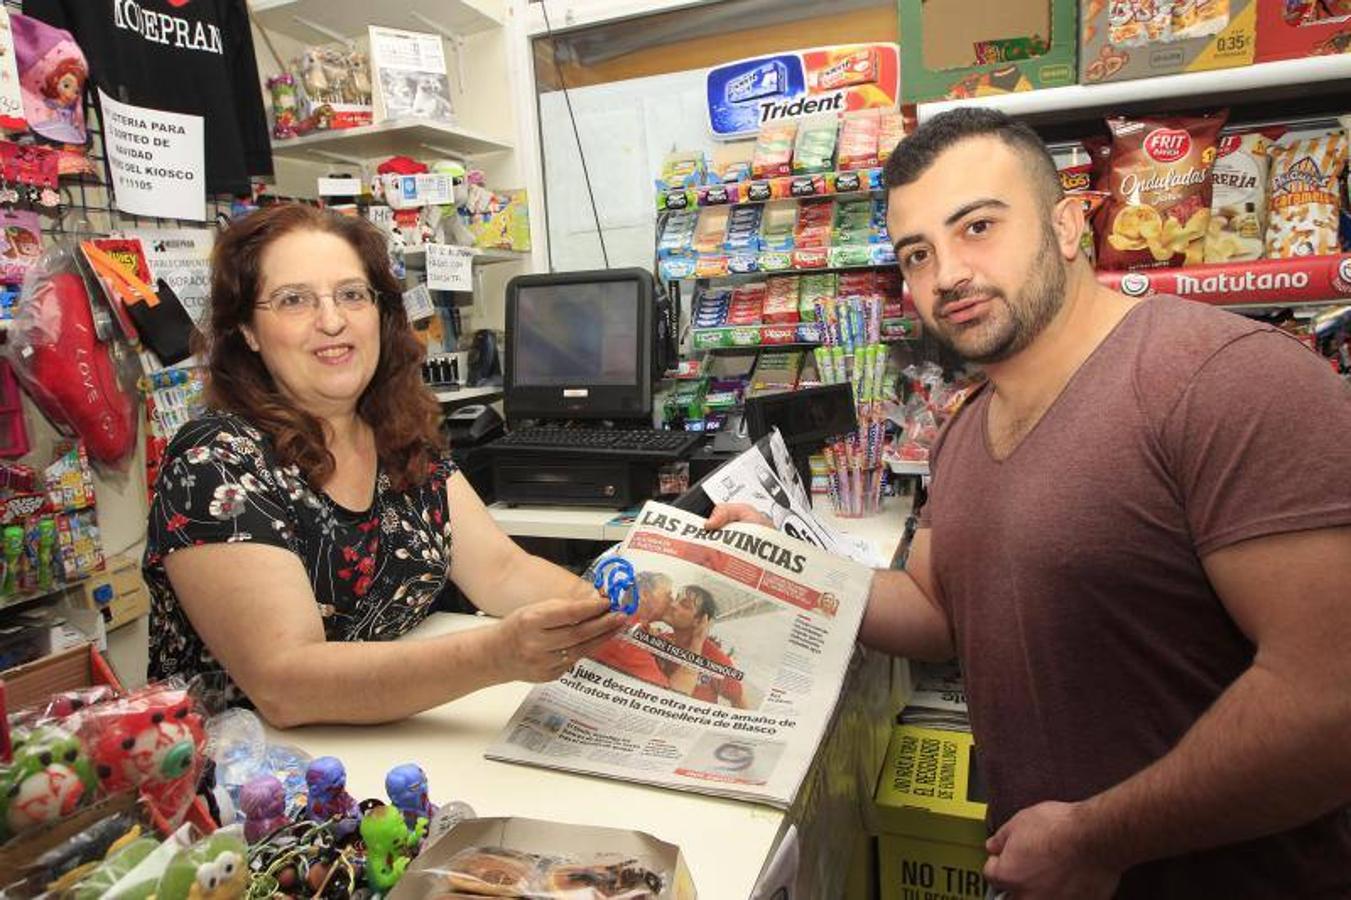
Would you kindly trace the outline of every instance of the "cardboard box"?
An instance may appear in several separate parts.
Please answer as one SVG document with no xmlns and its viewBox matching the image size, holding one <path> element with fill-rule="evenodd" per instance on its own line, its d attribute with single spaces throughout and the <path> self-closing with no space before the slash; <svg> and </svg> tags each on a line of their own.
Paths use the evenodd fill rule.
<svg viewBox="0 0 1351 900">
<path fill-rule="evenodd" d="M 1258 62 L 1351 52 L 1351 16 L 1332 17 L 1291 22 L 1284 17 L 1286 4 L 1275 2 L 1258 3 L 1256 27 L 1256 58 Z"/>
<path fill-rule="evenodd" d="M 976 16 L 968 0 L 899 0 L 903 103 L 981 96 L 1073 84 L 1076 79 L 1076 8 L 1074 0 L 1012 0 L 983 4 Z"/>
<path fill-rule="evenodd" d="M 1144 0 L 1080 0 L 1079 81 L 1084 84 L 1117 81 L 1247 65 L 1254 61 L 1257 0 L 1183 0 L 1167 7 Z M 1166 10 L 1151 18 L 1140 14 L 1145 7 Z M 1279 0 L 1262 0 L 1267 6 L 1280 6 Z"/>
<path fill-rule="evenodd" d="M 875 797 L 875 816 L 879 832 L 878 847 L 880 894 L 881 900 L 983 900 L 986 888 L 982 872 L 985 861 L 986 807 L 976 786 L 973 737 L 968 733 L 936 730 L 907 725 L 894 728 Z"/>
<path fill-rule="evenodd" d="M 544 856 L 573 858 L 584 862 L 603 854 L 606 860 L 634 859 L 651 871 L 664 874 L 665 881 L 658 900 L 696 900 L 697 895 L 685 860 L 678 847 L 640 832 L 594 826 L 577 825 L 518 817 L 474 818 L 463 822 L 424 848 L 389 895 L 387 900 L 422 900 L 426 897 L 462 896 L 449 890 L 443 874 L 447 862 L 460 850 L 475 847 L 497 847 Z"/>
<path fill-rule="evenodd" d="M 150 595 L 142 577 L 139 561 L 127 557 L 114 557 L 107 560 L 106 568 L 82 584 L 76 600 L 88 608 L 100 611 L 103 615 L 107 630 L 112 630 L 148 614 L 150 607 Z"/>
</svg>

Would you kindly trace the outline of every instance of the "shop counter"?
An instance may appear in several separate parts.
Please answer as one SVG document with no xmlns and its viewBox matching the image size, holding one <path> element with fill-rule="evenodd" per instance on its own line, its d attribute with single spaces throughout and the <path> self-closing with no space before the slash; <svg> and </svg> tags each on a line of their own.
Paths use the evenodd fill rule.
<svg viewBox="0 0 1351 900">
<path fill-rule="evenodd" d="M 384 797 L 384 773 L 397 764 L 415 761 L 426 770 L 433 802 L 466 801 L 482 816 L 519 816 L 643 831 L 682 848 L 701 900 L 726 900 L 773 896 L 775 885 L 791 884 L 790 896 L 822 898 L 839 896 L 882 760 L 894 713 L 889 659 L 867 652 L 857 651 L 836 714 L 793 808 L 787 812 L 764 806 L 588 776 L 486 760 L 484 754 L 531 688 L 523 682 L 493 686 L 399 723 L 380 726 L 316 726 L 269 732 L 269 740 L 292 744 L 313 755 L 335 755 L 347 765 L 349 793 L 356 798 Z M 408 636 L 415 638 L 484 626 L 488 618 L 445 613 L 434 615 Z M 767 882 L 756 890 L 763 869 Z"/>
</svg>

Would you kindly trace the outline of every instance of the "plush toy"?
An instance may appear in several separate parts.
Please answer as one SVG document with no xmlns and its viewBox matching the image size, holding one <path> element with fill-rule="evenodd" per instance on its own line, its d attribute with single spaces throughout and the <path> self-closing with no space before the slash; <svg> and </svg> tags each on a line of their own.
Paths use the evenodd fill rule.
<svg viewBox="0 0 1351 900">
<path fill-rule="evenodd" d="M 91 802 L 97 785 L 92 764 L 79 739 L 67 729 L 54 725 L 43 725 L 28 729 L 15 729 L 12 741 L 12 763 L 0 767 L 0 841 L 31 828 L 71 814 L 80 806 Z"/>
<path fill-rule="evenodd" d="M 414 828 L 418 819 L 431 820 L 436 814 L 438 807 L 429 801 L 427 778 L 424 771 L 415 764 L 409 763 L 396 766 L 388 772 L 385 781 L 385 788 L 392 804 L 403 813 L 406 824 Z"/>
<path fill-rule="evenodd" d="M 92 749 L 97 775 L 105 790 L 112 792 L 131 787 L 137 788 L 157 812 L 174 825 L 181 821 L 195 793 L 205 746 L 205 734 L 201 716 L 184 690 L 153 687 L 143 692 L 100 708 L 87 720 L 86 731 L 93 739 Z"/>
<path fill-rule="evenodd" d="M 360 832 L 367 849 L 366 874 L 368 885 L 374 891 L 385 893 L 394 887 L 402 876 L 426 830 L 428 820 L 419 817 L 410 832 L 399 809 L 392 806 L 380 806 L 369 812 L 361 821 Z"/>
<path fill-rule="evenodd" d="M 243 785 L 240 795 L 239 806 L 246 818 L 244 829 L 245 838 L 249 844 L 257 843 L 269 834 L 286 825 L 291 821 L 285 816 L 286 798 L 284 784 L 274 776 L 269 774 L 255 777 Z"/>
<path fill-rule="evenodd" d="M 159 882 L 155 900 L 233 900 L 245 896 L 250 880 L 247 845 L 236 827 L 218 831 L 190 847 L 178 852 L 168 864 Z"/>
</svg>

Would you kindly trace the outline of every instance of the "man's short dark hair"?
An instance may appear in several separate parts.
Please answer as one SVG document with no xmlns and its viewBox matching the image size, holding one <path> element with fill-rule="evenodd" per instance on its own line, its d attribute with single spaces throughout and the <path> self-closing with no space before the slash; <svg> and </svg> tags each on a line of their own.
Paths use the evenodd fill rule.
<svg viewBox="0 0 1351 900">
<path fill-rule="evenodd" d="M 939 155 L 963 140 L 978 137 L 995 137 L 1022 155 L 1030 164 L 1029 172 L 1048 208 L 1064 196 L 1055 163 L 1042 140 L 1028 125 L 1001 112 L 986 108 L 972 107 L 951 110 L 928 120 L 900 142 L 886 164 L 883 175 L 886 190 L 914 183 L 931 167 Z"/>
<path fill-rule="evenodd" d="M 696 602 L 696 614 L 711 619 L 716 618 L 718 611 L 717 603 L 709 591 L 696 585 L 689 585 L 684 589 Z"/>
</svg>

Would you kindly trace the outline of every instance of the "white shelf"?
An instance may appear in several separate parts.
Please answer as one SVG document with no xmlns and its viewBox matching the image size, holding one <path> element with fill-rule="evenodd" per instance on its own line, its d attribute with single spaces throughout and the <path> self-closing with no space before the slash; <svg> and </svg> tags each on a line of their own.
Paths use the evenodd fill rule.
<svg viewBox="0 0 1351 900">
<path fill-rule="evenodd" d="M 448 389 L 434 390 L 435 398 L 441 403 L 456 403 L 470 400 L 486 398 L 501 394 L 503 389 L 499 386 L 490 386 L 488 387 L 471 387 L 455 389 Z"/>
<path fill-rule="evenodd" d="M 352 128 L 321 131 L 290 139 L 273 141 L 272 150 L 275 157 L 330 161 L 337 159 L 358 162 L 367 159 L 405 154 L 417 154 L 423 149 L 444 156 L 471 155 L 510 151 L 513 144 L 446 123 L 427 119 L 407 118 Z"/>
<path fill-rule="evenodd" d="M 348 38 L 366 35 L 369 24 L 427 32 L 441 30 L 460 35 L 467 35 L 502 27 L 502 21 L 469 0 L 439 0 L 434 4 L 410 0 L 381 0 L 377 3 L 348 0 L 250 0 L 249 5 L 259 25 L 265 29 L 286 35 L 306 44 L 312 44 L 335 35 Z"/>
<path fill-rule="evenodd" d="M 918 104 L 917 114 L 920 124 L 950 109 L 973 106 L 990 107 L 1035 124 L 1095 119 L 1134 107 L 1160 110 L 1171 100 L 1189 101 L 1209 108 L 1235 103 L 1268 103 L 1327 95 L 1346 96 L 1346 79 L 1351 78 L 1351 53 L 1270 62 L 1246 66 L 1097 84 L 1059 87 L 958 100 L 936 101 Z"/>
<path fill-rule="evenodd" d="M 886 462 L 891 472 L 897 475 L 922 476 L 928 476 L 930 472 L 929 463 L 925 461 L 913 461 L 888 458 Z"/>
<path fill-rule="evenodd" d="M 546 537 L 587 540 L 622 540 L 631 525 L 622 520 L 622 513 L 616 510 L 569 506 L 522 506 L 512 507 L 502 503 L 493 503 L 487 510 L 505 534 L 516 537 Z"/>
<path fill-rule="evenodd" d="M 567 539 L 620 541 L 625 537 L 632 526 L 621 511 L 571 506 L 508 506 L 502 503 L 495 503 L 488 507 L 490 515 L 507 535 L 519 537 L 549 537 Z M 905 522 L 907 497 L 884 497 L 882 512 L 870 517 L 857 519 L 835 517 L 827 497 L 819 496 L 814 499 L 813 511 L 821 521 L 843 533 L 861 538 L 871 543 L 880 560 L 889 560 L 901 536 Z"/>
<path fill-rule="evenodd" d="M 530 259 L 530 253 L 496 249 L 476 249 L 471 263 L 476 266 L 508 262 L 519 262 Z M 404 261 L 406 266 L 420 269 L 425 267 L 425 249 L 411 249 L 404 252 Z"/>
</svg>

